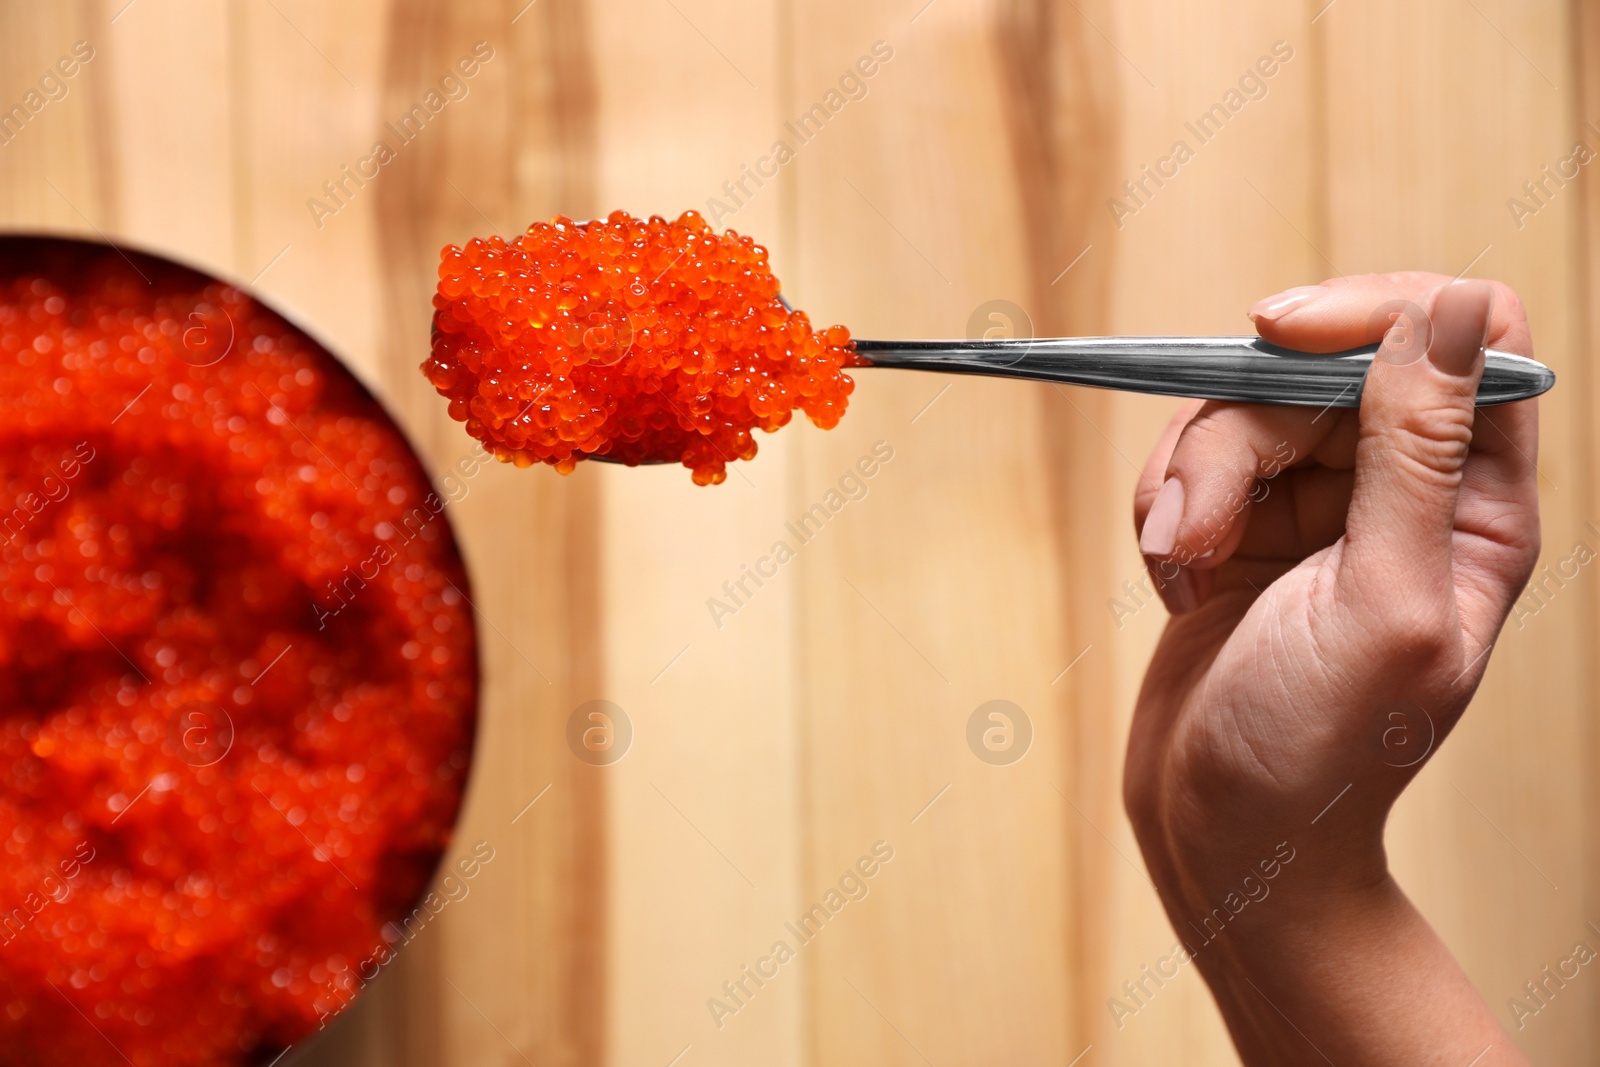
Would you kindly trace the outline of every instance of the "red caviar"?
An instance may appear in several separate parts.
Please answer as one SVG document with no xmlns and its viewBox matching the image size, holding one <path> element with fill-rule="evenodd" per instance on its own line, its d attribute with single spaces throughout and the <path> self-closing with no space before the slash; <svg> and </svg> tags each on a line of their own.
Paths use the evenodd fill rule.
<svg viewBox="0 0 1600 1067">
<path fill-rule="evenodd" d="M 497 236 L 442 249 L 431 356 L 422 371 L 449 403 L 449 412 L 500 459 L 525 467 L 539 460 L 570 474 L 578 461 L 594 455 L 626 463 L 683 462 L 699 485 L 724 482 L 727 462 L 756 456 L 755 428 L 771 432 L 787 424 L 797 408 L 825 430 L 838 424 L 854 385 L 842 368 L 859 364 L 844 326 L 814 332 L 805 314 L 782 303 L 766 249 L 730 230 L 718 236 L 693 210 L 670 223 L 659 215 L 644 221 L 617 210 L 604 221 L 577 223 L 562 216 L 534 225 L 509 243 Z"/>
<path fill-rule="evenodd" d="M 476 707 L 476 646 L 464 575 L 439 502 L 402 436 L 366 392 L 315 343 L 239 291 L 151 258 L 45 240 L 8 242 L 0 256 L 0 1065 L 217 1065 L 267 1061 L 339 1009 L 398 945 L 393 922 L 414 905 L 449 839 L 467 769 Z"/>
</svg>

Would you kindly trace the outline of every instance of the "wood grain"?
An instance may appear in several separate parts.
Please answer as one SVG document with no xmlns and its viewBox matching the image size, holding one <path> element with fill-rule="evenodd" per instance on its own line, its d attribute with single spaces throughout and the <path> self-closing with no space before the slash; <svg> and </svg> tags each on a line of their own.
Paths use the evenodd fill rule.
<svg viewBox="0 0 1600 1067">
<path fill-rule="evenodd" d="M 1239 332 L 1255 297 L 1331 275 L 1410 267 L 1501 278 L 1520 290 L 1560 387 L 1545 401 L 1541 469 L 1548 566 L 1599 540 L 1593 410 L 1600 203 L 1587 172 L 1517 218 L 1508 202 L 1582 141 L 1600 150 L 1600 18 L 1579 0 L 1266 3 L 1002 0 L 534 0 L 368 0 L 332 6 L 301 0 L 109 0 L 48 6 L 0 0 L 0 106 L 9 106 L 77 39 L 92 41 L 96 58 L 0 152 L 0 226 L 124 240 L 239 279 L 325 340 L 385 401 L 438 477 L 471 451 L 420 375 L 438 247 L 556 214 L 705 212 L 768 243 L 787 295 L 822 323 L 845 321 L 859 336 Z M 1109 393 L 865 370 L 838 430 L 785 429 L 715 490 L 696 489 L 680 469 L 481 470 L 449 513 L 473 575 L 485 685 L 478 755 L 458 840 L 497 849 L 482 878 L 295 1064 L 869 1064 L 1237 1062 L 1202 983 L 1188 971 L 1135 1001 L 1123 987 L 1174 944 L 1121 809 L 1121 750 L 1144 662 L 1165 618 L 1143 590 L 1127 503 L 1140 464 L 1174 405 Z M 1581 941 L 1600 946 L 1594 731 L 1596 579 L 1586 567 L 1507 628 L 1476 706 L 1399 807 L 1389 839 L 1396 869 L 1504 1020 L 1523 985 Z M 1539 1063 L 1589 1063 L 1600 1046 L 1600 981 L 1585 973 L 1512 1033 Z M 480 40 L 494 55 L 371 182 L 326 192 Z M 619 763 L 590 767 L 566 747 L 567 716 L 595 698 L 625 710 L 634 741 Z M 1015 763 L 984 763 L 968 745 L 968 719 L 996 698 L 1021 707 L 1034 739 Z M 1189 128 L 1280 41 L 1294 54 L 1214 137 Z M 813 938 L 789 930 L 880 842 L 894 853 Z M 745 974 L 782 939 L 795 956 L 758 986 Z M 745 575 L 780 540 L 796 555 L 758 585 Z M 833 491 L 847 501 L 802 538 L 792 525 Z M 1182 139 L 1194 156 L 1159 184 L 1144 175 Z M 775 178 L 746 177 L 780 140 L 794 150 Z M 804 135 L 794 123 L 821 103 L 828 119 Z"/>
</svg>

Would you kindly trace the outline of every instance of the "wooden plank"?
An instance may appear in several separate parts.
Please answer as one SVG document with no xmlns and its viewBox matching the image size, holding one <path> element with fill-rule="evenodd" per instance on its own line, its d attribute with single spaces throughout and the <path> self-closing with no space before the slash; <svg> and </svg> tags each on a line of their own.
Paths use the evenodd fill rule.
<svg viewBox="0 0 1600 1067">
<path fill-rule="evenodd" d="M 1574 415 L 1569 441 L 1581 465 L 1572 474 L 1583 482 L 1576 494 L 1580 515 L 1594 515 L 1597 492 L 1595 459 L 1600 443 L 1593 418 L 1583 416 L 1595 410 L 1600 383 L 1591 366 L 1600 346 L 1600 317 L 1593 313 L 1600 277 L 1600 186 L 1591 178 L 1582 182 L 1574 198 L 1572 228 L 1579 246 L 1573 260 L 1576 297 L 1572 310 L 1575 345 L 1565 373 L 1573 396 L 1568 402 Z M 1577 91 L 1571 119 L 1576 139 L 1600 150 L 1594 123 L 1600 120 L 1600 13 L 1591 2 L 1572 5 L 1570 20 L 1575 30 L 1568 78 L 1576 79 Z M 1578 847 L 1583 851 L 1580 904 L 1590 916 L 1600 910 L 1600 822 L 1590 814 L 1600 809 L 1600 797 L 1593 768 L 1600 766 L 1600 738 L 1587 715 L 1575 741 L 1585 768 L 1577 801 L 1585 815 Z M 1593 1060 L 1600 1048 L 1600 989 L 1590 988 L 1550 1022 L 1565 1033 L 1579 1060 Z M 1594 643 L 1598 606 L 1593 582 L 1573 592 L 1579 605 L 1567 625 L 1576 625 L 1580 661 L 1588 666 L 1582 682 L 1582 711 L 1591 712 L 1597 687 L 1593 657 L 1583 652 Z"/>
<path fill-rule="evenodd" d="M 749 1064 L 797 1065 L 803 1062 L 804 981 L 789 964 L 757 986 L 740 969 L 758 965 L 797 908 L 801 843 L 795 735 L 798 731 L 793 623 L 798 577 L 789 567 L 759 588 L 744 576 L 782 532 L 798 442 L 789 432 L 760 439 L 757 460 L 732 464 L 724 485 L 697 488 L 683 466 L 630 470 L 589 466 L 573 478 L 602 486 L 605 517 L 604 637 L 609 657 L 604 687 L 595 694 L 626 708 L 637 732 L 626 759 L 605 769 L 614 802 L 609 830 L 612 868 L 611 1033 L 616 1063 Z M 775 7 L 727 0 L 684 0 L 646 5 L 617 0 L 595 6 L 595 28 L 608 60 L 599 67 L 599 208 L 673 217 L 691 207 L 711 217 L 713 197 L 733 212 L 717 221 L 770 244 L 778 239 L 783 190 L 743 178 L 778 136 L 779 28 Z M 707 605 L 714 597 L 736 613 L 714 617 Z M 747 195 L 730 198 L 723 185 L 743 180 Z M 746 993 L 729 996 L 723 983 L 743 981 Z M 728 596 L 723 583 L 743 581 L 745 593 Z"/>
<path fill-rule="evenodd" d="M 1409 266 L 1504 279 L 1525 298 L 1541 356 L 1562 376 L 1561 387 L 1542 401 L 1541 490 L 1547 566 L 1569 555 L 1576 539 L 1600 544 L 1584 524 L 1593 515 L 1589 463 L 1575 435 L 1587 409 L 1579 321 L 1581 261 L 1573 218 L 1579 197 L 1557 197 L 1519 229 L 1506 204 L 1540 168 L 1570 155 L 1575 129 L 1567 7 L 1554 2 L 1464 10 L 1450 3 L 1330 11 L 1323 21 L 1328 40 L 1329 218 L 1327 254 L 1346 272 Z M 1569 956 L 1576 940 L 1597 941 L 1586 925 L 1584 827 L 1592 817 L 1579 802 L 1593 765 L 1572 739 L 1582 735 L 1594 679 L 1587 654 L 1593 582 L 1579 595 L 1554 595 L 1546 609 L 1503 632 L 1482 691 L 1462 724 L 1398 807 L 1389 839 L 1396 873 L 1457 953 L 1478 986 L 1534 1062 L 1584 1062 L 1593 1048 L 1594 989 L 1562 996 L 1519 1030 L 1506 1006 L 1541 969 Z"/>
<path fill-rule="evenodd" d="M 607 789 L 597 770 L 576 760 L 566 743 L 568 714 L 598 689 L 607 653 L 601 641 L 600 497 L 591 483 L 489 463 L 471 478 L 453 516 L 473 571 L 486 689 L 472 791 L 458 841 L 487 840 L 505 859 L 441 929 L 430 958 L 419 958 L 384 1020 L 398 1031 L 405 1064 L 533 1061 L 566 1066 L 604 1062 L 607 1056 Z M 438 249 L 483 232 L 518 233 L 528 220 L 560 213 L 582 216 L 595 210 L 593 56 L 588 8 L 581 4 L 455 5 L 417 2 L 396 4 L 388 14 L 381 103 L 372 134 L 393 144 L 397 156 L 350 205 L 369 211 L 375 274 L 380 281 L 377 368 L 387 396 L 407 415 L 426 454 L 441 472 L 473 455 L 470 443 L 416 370 L 426 351 Z M 419 128 L 405 120 L 432 90 L 446 98 L 444 108 Z"/>
<path fill-rule="evenodd" d="M 509 218 L 586 209 L 585 97 L 577 91 L 588 56 L 582 8 L 546 4 L 512 26 L 513 10 L 446 11 L 444 5 L 322 7 L 289 3 L 225 7 L 144 1 L 41 18 L 31 4 L 7 9 L 5 41 L 19 52 L 14 69 L 31 69 L 85 35 L 98 51 L 67 96 L 0 159 L 7 218 L 140 243 L 245 280 L 332 345 L 384 398 L 438 473 L 468 454 L 468 444 L 415 371 L 427 347 L 429 292 L 439 244 L 484 229 L 472 206 L 437 175 L 479 178 L 471 194 Z M 477 762 L 456 848 L 488 840 L 499 860 L 476 885 L 297 1063 L 476 1063 L 507 1054 L 506 1042 L 543 1063 L 592 1063 L 604 1060 L 604 805 L 599 780 L 564 747 L 566 713 L 600 676 L 594 488 L 491 467 L 463 483 L 467 494 L 450 509 L 474 573 L 500 575 L 477 589 L 485 683 Z M 378 180 L 331 198 L 321 187 L 386 137 L 382 123 L 415 103 L 479 39 L 500 50 L 462 98 L 384 167 Z M 554 74 L 533 89 L 515 72 L 532 65 Z M 338 209 L 320 219 L 307 209 L 312 197 Z M 552 787 L 535 808 L 523 810 L 545 783 Z"/>
<path fill-rule="evenodd" d="M 88 43 L 93 55 L 65 85 L 65 96 L 48 103 L 0 146 L 0 215 L 8 228 L 34 232 L 89 233 L 109 223 L 111 177 L 100 164 L 105 117 L 98 103 L 107 83 L 105 26 L 86 5 L 11 5 L 3 10 L 7 32 L 2 45 L 8 58 L 0 88 L 7 109 L 23 102 L 28 91 L 39 91 L 39 82 L 80 41 Z"/>
<path fill-rule="evenodd" d="M 1314 215 L 1314 155 L 1300 136 L 1284 137 L 1283 129 L 1302 130 L 1313 96 L 1314 43 L 1297 11 L 1271 5 L 1140 3 L 1086 11 L 1078 29 L 1118 89 L 1117 140 L 1100 172 L 1093 211 L 1107 228 L 1078 269 L 1097 271 L 1108 308 L 1096 328 L 1118 334 L 1250 332 L 1243 311 L 1255 298 L 1316 272 L 1315 254 L 1295 231 Z M 1082 863 L 1095 874 L 1077 904 L 1086 942 L 1083 1011 L 1098 1063 L 1132 1065 L 1173 1060 L 1204 1065 L 1237 1062 L 1208 993 L 1194 968 L 1172 962 L 1177 939 L 1146 876 L 1121 804 L 1121 755 L 1145 663 L 1167 615 L 1151 593 L 1131 530 L 1131 490 L 1139 468 L 1176 405 L 1152 398 L 1082 393 L 1048 398 L 1073 436 L 1056 446 L 1062 486 L 1063 557 L 1073 561 L 1071 609 L 1079 640 L 1096 650 L 1074 674 L 1075 722 L 1081 724 L 1072 753 L 1082 786 L 1078 804 L 1104 835 L 1080 833 L 1076 846 Z M 1295 56 L 1249 86 L 1246 102 L 1222 125 L 1195 126 L 1282 39 Z M 1157 987 L 1145 968 L 1178 971 Z"/>
<path fill-rule="evenodd" d="M 877 447 L 893 450 L 862 499 L 831 520 L 798 561 L 806 583 L 800 626 L 808 794 L 806 892 L 813 901 L 878 840 L 895 850 L 863 902 L 851 905 L 806 947 L 811 996 L 810 1061 L 829 1064 L 920 1064 L 926 1062 L 1069 1062 L 1084 1046 L 1064 1006 L 1078 996 L 1066 904 L 1077 858 L 1067 854 L 1065 703 L 1053 683 L 1075 652 L 1065 639 L 1041 386 L 861 371 L 850 415 L 829 435 L 807 435 L 791 509 L 810 508 Z M 994 47 L 992 7 L 977 4 L 899 5 L 869 3 L 808 5 L 795 11 L 793 88 L 787 113 L 799 116 L 822 102 L 861 57 L 892 49 L 863 100 L 850 102 L 800 152 L 793 293 L 821 322 L 842 321 L 868 337 L 963 336 L 975 312 L 982 328 L 1005 328 L 1010 309 L 986 301 L 1031 304 L 1028 207 L 1015 176 L 1006 55 Z M 1032 724 L 1032 746 L 1009 766 L 983 762 L 968 745 L 967 722 L 982 704 L 998 699 L 1015 703 Z"/>
</svg>

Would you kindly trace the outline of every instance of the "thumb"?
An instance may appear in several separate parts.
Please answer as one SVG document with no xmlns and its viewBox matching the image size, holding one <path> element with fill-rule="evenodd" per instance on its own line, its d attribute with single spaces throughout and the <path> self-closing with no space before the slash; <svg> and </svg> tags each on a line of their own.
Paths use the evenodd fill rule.
<svg viewBox="0 0 1600 1067">
<path fill-rule="evenodd" d="M 1494 291 L 1486 282 L 1468 281 L 1445 285 L 1432 294 L 1431 306 L 1414 331 L 1399 323 L 1388 333 L 1367 375 L 1361 401 L 1355 478 L 1347 525 L 1344 565 L 1365 594 L 1444 606 L 1437 598 L 1450 589 L 1453 529 L 1458 495 L 1472 437 L 1476 395 L 1483 368 L 1483 351 Z"/>
</svg>

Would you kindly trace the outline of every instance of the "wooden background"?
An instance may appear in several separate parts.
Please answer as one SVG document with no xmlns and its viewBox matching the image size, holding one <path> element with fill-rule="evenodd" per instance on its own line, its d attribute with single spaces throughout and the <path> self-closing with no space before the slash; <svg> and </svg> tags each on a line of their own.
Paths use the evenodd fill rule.
<svg viewBox="0 0 1600 1067">
<path fill-rule="evenodd" d="M 329 343 L 387 402 L 436 472 L 468 454 L 470 443 L 415 369 L 427 350 L 430 290 L 440 245 L 562 213 L 702 211 L 880 40 L 894 57 L 726 223 L 765 242 L 792 301 L 863 336 L 955 336 L 1008 300 L 1042 333 L 1244 332 L 1254 298 L 1334 274 L 1412 267 L 1506 279 L 1528 300 L 1540 354 L 1562 377 L 1542 410 L 1546 562 L 1599 543 L 1593 422 L 1595 184 L 1585 175 L 1518 220 L 1506 202 L 1584 141 L 1600 149 L 1594 10 L 1577 0 L 1071 0 L 394 0 L 146 0 L 0 4 L 0 106 L 10 108 L 80 39 L 95 58 L 0 151 L 0 227 L 108 236 L 241 279 Z M 487 839 L 497 859 L 353 1009 L 291 1064 L 704 1066 L 1235 1063 L 1207 993 L 1190 967 L 1119 1025 L 1106 1003 L 1174 945 L 1118 800 L 1122 747 L 1134 691 L 1165 614 L 1123 591 L 1142 572 L 1127 518 L 1135 471 L 1172 406 L 1163 401 L 1043 386 L 867 371 L 838 430 L 787 429 L 715 489 L 696 489 L 683 469 L 484 470 L 451 512 L 477 586 L 487 691 L 460 847 Z M 1497 1010 L 1580 940 L 1600 948 L 1594 733 L 1595 577 L 1591 567 L 1506 631 L 1473 712 L 1400 805 L 1390 837 L 1398 871 Z M 706 1005 L 879 840 L 895 854 L 854 901 L 719 1028 Z M 719 629 L 705 606 L 881 440 L 894 451 L 867 487 Z M 494 58 L 375 178 L 320 220 L 307 206 L 481 39 Z M 1279 40 L 1294 56 L 1218 134 L 1119 226 L 1106 202 L 1159 158 Z M 1600 1057 L 1600 974 L 1588 968 L 1516 1034 L 1539 1063 L 1580 1064 Z M 635 736 L 612 766 L 581 764 L 564 743 L 567 715 L 592 698 L 625 708 Z M 992 698 L 1025 708 L 1035 736 L 1022 760 L 994 767 L 967 749 L 967 717 Z"/>
</svg>

